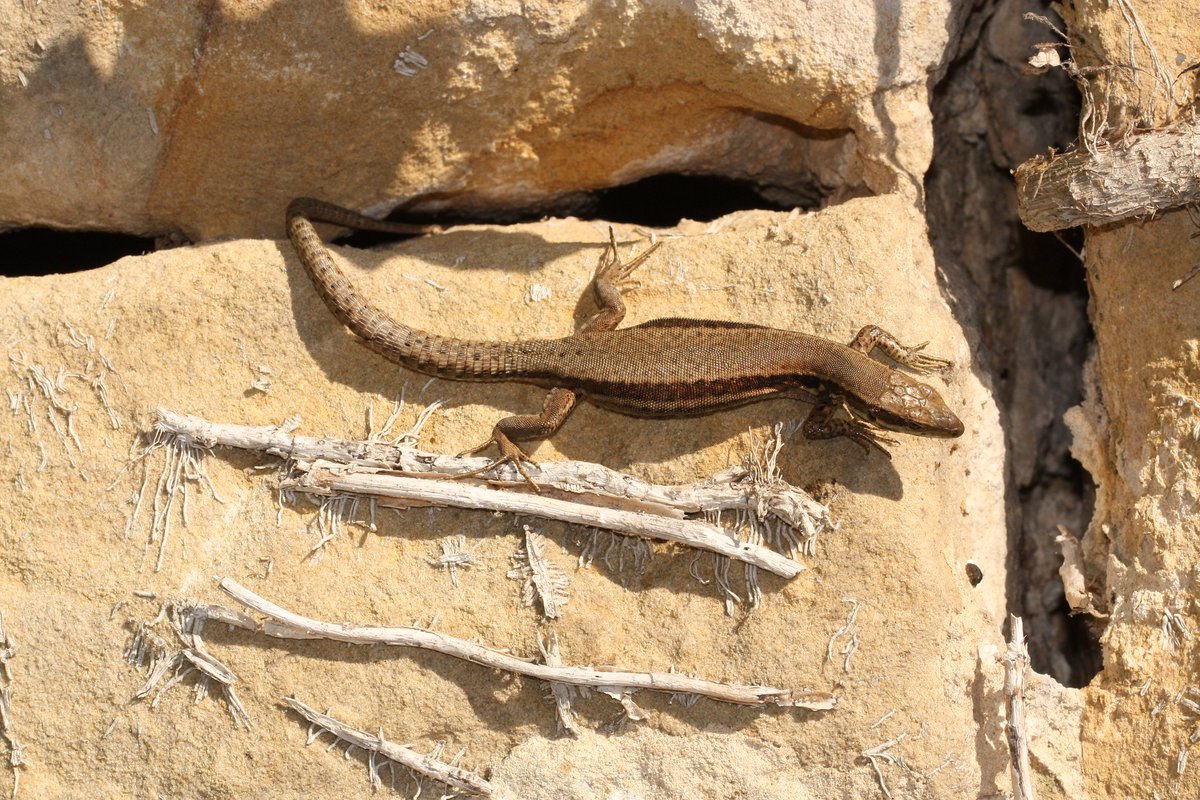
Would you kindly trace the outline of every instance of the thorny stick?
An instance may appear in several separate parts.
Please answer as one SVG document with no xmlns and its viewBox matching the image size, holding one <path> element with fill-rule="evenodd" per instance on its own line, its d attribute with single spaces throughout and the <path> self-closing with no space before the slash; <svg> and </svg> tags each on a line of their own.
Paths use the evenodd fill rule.
<svg viewBox="0 0 1200 800">
<path fill-rule="evenodd" d="M 475 773 L 433 757 L 421 755 L 406 747 L 385 740 L 382 730 L 376 735 L 354 728 L 328 715 L 319 712 L 293 697 L 281 698 L 282 704 L 303 717 L 315 726 L 325 730 L 351 745 L 380 755 L 428 778 L 449 786 L 456 790 L 499 800 L 509 796 Z M 315 736 L 310 733 L 310 742 Z M 373 784 L 378 776 L 373 775 Z"/>
<path fill-rule="evenodd" d="M 1007 651 L 1000 657 L 1005 669 L 1005 692 L 1007 719 L 1005 727 L 1006 737 L 1010 750 L 1013 791 L 1017 800 L 1035 800 L 1025 724 L 1024 689 L 1024 675 L 1029 663 L 1029 657 L 1024 638 L 1022 617 L 1010 615 L 1010 636 Z"/>
<path fill-rule="evenodd" d="M 558 667 L 533 663 L 478 644 L 431 631 L 409 627 L 378 627 L 324 622 L 307 618 L 282 608 L 241 585 L 229 576 L 219 580 L 219 587 L 232 598 L 273 621 L 259 625 L 246 617 L 224 616 L 212 618 L 281 638 L 321 638 L 357 644 L 384 644 L 432 650 L 484 666 L 551 682 L 629 692 L 640 690 L 699 695 L 725 702 L 747 705 L 774 705 L 812 710 L 830 710 L 836 705 L 836 697 L 820 692 L 804 692 L 760 686 L 720 683 L 677 673 L 633 672 L 574 666 Z"/>
</svg>

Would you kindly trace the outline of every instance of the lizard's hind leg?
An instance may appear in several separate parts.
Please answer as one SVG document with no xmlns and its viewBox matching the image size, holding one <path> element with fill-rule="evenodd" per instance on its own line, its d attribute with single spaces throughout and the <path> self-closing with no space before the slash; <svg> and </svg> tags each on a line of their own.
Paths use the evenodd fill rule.
<svg viewBox="0 0 1200 800">
<path fill-rule="evenodd" d="M 613 229 L 609 227 L 609 241 L 602 253 L 593 280 L 593 292 L 599 311 L 585 322 L 580 331 L 584 332 L 613 330 L 623 320 L 626 310 L 622 295 L 622 286 L 630 284 L 629 277 L 635 269 L 645 262 L 654 251 L 658 249 L 660 243 L 653 244 L 647 250 L 628 262 L 622 262 L 619 258 Z"/>
<path fill-rule="evenodd" d="M 500 457 L 481 468 L 453 476 L 457 479 L 479 475 L 511 462 L 523 478 L 536 491 L 541 491 L 525 469 L 525 464 L 538 465 L 521 450 L 514 440 L 544 439 L 553 434 L 568 417 L 576 402 L 576 393 L 564 388 L 554 388 L 547 394 L 541 415 L 517 415 L 504 418 L 497 423 L 489 439 L 477 447 L 460 454 L 469 455 L 480 451 L 495 443 L 500 451 Z"/>
</svg>

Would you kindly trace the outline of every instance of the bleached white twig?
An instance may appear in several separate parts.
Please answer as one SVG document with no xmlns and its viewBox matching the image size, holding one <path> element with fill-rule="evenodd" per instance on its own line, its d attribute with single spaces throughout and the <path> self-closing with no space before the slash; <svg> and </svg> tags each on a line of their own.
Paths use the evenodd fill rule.
<svg viewBox="0 0 1200 800">
<path fill-rule="evenodd" d="M 451 787 L 456 790 L 499 800 L 511 797 L 480 776 L 455 764 L 442 761 L 431 755 L 421 755 L 409 748 L 386 740 L 381 729 L 376 736 L 352 727 L 327 714 L 322 714 L 294 697 L 285 697 L 280 699 L 283 705 L 299 714 L 317 728 L 330 733 L 351 746 L 361 748 L 371 754 L 369 765 L 373 787 L 379 788 L 378 767 L 374 759 L 377 754 L 430 779 Z M 309 742 L 315 741 L 320 732 L 310 731 Z"/>
<path fill-rule="evenodd" d="M 898 737 L 861 752 L 860 756 L 867 759 L 876 775 L 879 784 L 885 798 L 892 798 L 880 765 L 881 761 L 889 764 L 901 766 L 907 768 L 902 755 L 898 749 L 896 753 L 891 752 L 892 748 L 898 747 L 907 736 L 907 733 L 901 733 Z"/>
<path fill-rule="evenodd" d="M 183 647 L 173 646 L 153 631 L 154 622 L 140 624 L 135 628 L 133 637 L 125 652 L 125 660 L 132 665 L 150 668 L 146 682 L 134 695 L 134 699 L 143 699 L 154 692 L 151 707 L 156 707 L 165 693 L 194 673 L 199 677 L 195 690 L 195 703 L 207 696 L 210 682 L 215 682 L 220 688 L 236 726 L 251 729 L 251 721 L 235 690 L 236 675 L 223 663 L 207 651 L 201 635 L 204 622 L 211 617 L 204 612 L 204 607 L 186 603 L 168 603 L 160 612 L 158 619 L 167 619 L 172 633 Z"/>
<path fill-rule="evenodd" d="M 15 798 L 19 790 L 21 769 L 24 763 L 24 747 L 15 735 L 11 709 L 12 697 L 12 676 L 9 670 L 9 662 L 16 653 L 15 645 L 5 629 L 3 612 L 0 612 L 0 736 L 6 743 L 8 750 L 8 765 L 12 771 L 13 779 L 11 797 Z"/>
<path fill-rule="evenodd" d="M 426 505 L 487 510 L 535 516 L 647 538 L 663 540 L 705 550 L 756 566 L 790 579 L 804 569 L 803 564 L 762 546 L 740 541 L 727 530 L 703 521 L 600 506 L 552 497 L 548 493 L 534 494 L 457 481 L 410 477 L 393 473 L 350 471 L 330 463 L 307 464 L 297 463 L 298 477 L 283 483 L 284 488 L 321 494 L 351 493 L 391 499 L 409 505 Z"/>
<path fill-rule="evenodd" d="M 1183 617 L 1175 610 L 1168 606 L 1163 609 L 1160 625 L 1160 631 L 1164 649 L 1171 653 L 1175 652 L 1183 643 L 1192 640 L 1192 635 Z"/>
<path fill-rule="evenodd" d="M 532 606 L 536 600 L 540 602 L 544 618 L 556 619 L 570 598 L 567 592 L 570 577 L 546 557 L 546 539 L 526 525 L 524 546 L 514 558 L 516 565 L 507 573 L 507 577 L 523 580 L 522 599 L 525 605 Z"/>
<path fill-rule="evenodd" d="M 1163 122 L 1170 123 L 1175 111 L 1174 82 L 1171 75 L 1159 57 L 1157 50 L 1134 7 L 1129 0 L 1116 0 L 1116 4 L 1129 28 L 1129 59 L 1131 68 L 1138 69 L 1133 42 L 1133 33 L 1136 32 L 1150 59 L 1154 80 L 1149 100 L 1142 112 L 1144 122 L 1152 124 L 1157 105 L 1156 100 L 1160 87 L 1165 90 Z"/>
<path fill-rule="evenodd" d="M 188 487 L 195 482 L 204 485 L 218 502 L 224 502 L 207 472 L 203 456 L 210 450 L 195 440 L 178 437 L 157 430 L 152 434 L 139 436 L 130 455 L 130 464 L 141 463 L 143 472 L 141 485 L 131 498 L 134 504 L 125 531 L 127 537 L 136 524 L 146 499 L 146 492 L 150 485 L 149 456 L 163 450 L 165 462 L 159 474 L 151 496 L 152 510 L 151 528 L 146 547 L 158 541 L 158 550 L 155 571 L 161 570 L 164 562 L 177 500 L 179 501 L 181 522 L 186 526 L 188 522 Z M 144 440 L 144 446 L 138 446 Z"/>
<path fill-rule="evenodd" d="M 845 636 L 847 640 L 845 645 L 837 652 L 844 657 L 843 670 L 847 675 L 850 671 L 851 660 L 859 645 L 859 640 L 856 619 L 861 602 L 855 598 L 843 597 L 842 602 L 851 606 L 845 623 L 831 636 L 827 646 L 826 662 L 832 661 L 835 653 L 836 644 L 839 638 Z"/>
<path fill-rule="evenodd" d="M 573 701 L 580 688 L 575 686 L 554 682 L 548 682 L 551 696 L 555 702 L 560 729 L 567 731 L 571 736 L 580 736 L 580 729 L 575 719 Z M 556 635 L 552 630 L 545 641 L 539 633 L 537 640 L 537 644 L 545 665 L 552 667 L 558 667 L 562 666 L 561 654 Z"/>
<path fill-rule="evenodd" d="M 1022 617 L 1010 615 L 1010 636 L 1007 651 L 1000 657 L 1005 669 L 1005 694 L 1007 718 L 1005 728 L 1007 741 L 1009 745 L 1014 796 L 1019 800 L 1035 800 L 1029 756 L 1027 734 L 1025 723 L 1024 690 L 1024 675 L 1029 663 L 1029 657 L 1024 638 Z"/>
<path fill-rule="evenodd" d="M 651 484 L 593 463 L 568 461 L 543 463 L 536 476 L 542 495 L 529 494 L 513 468 L 501 468 L 487 487 L 463 480 L 430 490 L 431 485 L 444 483 L 429 480 L 478 469 L 488 463 L 487 459 L 451 457 L 420 451 L 410 446 L 298 436 L 276 426 L 222 425 L 160 408 L 156 429 L 205 449 L 222 446 L 257 450 L 294 461 L 309 470 L 285 488 L 316 492 L 345 491 L 375 491 L 396 501 L 481 508 L 553 518 L 649 538 L 662 538 L 709 550 L 789 578 L 803 570 L 802 564 L 766 548 L 738 541 L 731 531 L 694 517 L 725 511 L 745 512 L 750 524 L 760 520 L 770 534 L 791 543 L 793 530 L 807 542 L 835 527 L 826 507 L 800 490 L 776 480 L 756 481 L 762 474 L 748 465 L 733 466 L 704 481 L 676 486 Z M 331 464 L 318 465 L 320 461 L 349 465 L 336 474 Z"/>
<path fill-rule="evenodd" d="M 8 663 L 15 655 L 15 646 L 5 629 L 4 614 L 0 610 L 0 680 L 7 684 L 11 682 L 12 678 L 9 668 Z"/>
<path fill-rule="evenodd" d="M 468 569 L 479 565 L 479 560 L 473 551 L 466 546 L 466 537 L 461 535 L 446 537 L 440 541 L 440 553 L 427 560 L 431 565 L 448 571 L 452 585 L 457 588 L 459 584 L 457 573 L 459 569 Z"/>
<path fill-rule="evenodd" d="M 747 705 L 773 705 L 818 710 L 831 710 L 837 702 L 833 695 L 820 692 L 804 692 L 761 686 L 721 683 L 674 673 L 633 672 L 590 667 L 536 664 L 478 644 L 431 631 L 410 627 L 374 627 L 314 620 L 284 609 L 241 585 L 231 577 L 224 577 L 218 582 L 222 591 L 249 608 L 270 618 L 270 622 L 259 624 L 244 614 L 218 609 L 209 617 L 279 638 L 320 638 L 357 644 L 380 644 L 427 649 L 484 666 L 546 681 L 626 693 L 641 690 L 694 694 L 725 702 Z"/>
<path fill-rule="evenodd" d="M 893 708 L 883 715 L 871 725 L 869 726 L 868 730 L 874 730 L 896 714 L 897 708 Z"/>
</svg>

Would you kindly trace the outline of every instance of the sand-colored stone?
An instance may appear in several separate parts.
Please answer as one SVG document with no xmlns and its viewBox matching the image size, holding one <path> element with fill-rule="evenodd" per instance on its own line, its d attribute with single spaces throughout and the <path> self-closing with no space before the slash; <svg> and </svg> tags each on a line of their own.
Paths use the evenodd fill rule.
<svg viewBox="0 0 1200 800">
<path fill-rule="evenodd" d="M 894 797 L 959 798 L 1006 778 L 1004 752 L 980 739 L 978 717 L 992 718 L 996 664 L 976 657 L 981 641 L 996 645 L 1003 614 L 1004 553 L 998 419 L 938 289 L 922 218 L 900 197 L 859 199 L 810 215 L 745 212 L 709 226 L 688 224 L 643 269 L 628 321 L 687 314 L 769 323 L 845 340 L 870 321 L 956 360 L 943 394 L 965 419 L 968 434 L 956 442 L 905 437 L 890 462 L 845 442 L 791 442 L 779 462 L 790 482 L 827 493 L 841 530 L 821 539 L 807 571 L 791 582 L 763 576 L 764 606 L 727 617 L 716 591 L 689 578 L 690 554 L 659 546 L 645 571 L 575 564 L 581 532 L 545 523 L 552 559 L 572 573 L 571 600 L 561 620 L 548 627 L 520 602 L 520 584 L 505 577 L 521 531 L 513 520 L 455 511 L 381 512 L 376 534 L 353 528 L 312 560 L 315 509 L 303 502 L 277 515 L 271 475 L 245 454 L 218 452 L 206 461 L 223 505 L 193 484 L 186 528 L 177 519 L 162 572 L 154 572 L 146 518 L 124 534 L 141 467 L 124 472 L 133 435 L 160 405 L 218 420 L 267 425 L 299 412 L 305 433 L 361 436 L 369 402 L 377 412 L 407 384 L 406 426 L 434 398 L 451 401 L 426 427 L 423 446 L 452 452 L 476 442 L 500 415 L 534 408 L 541 400 L 530 386 L 432 382 L 387 364 L 352 340 L 324 308 L 284 241 L 238 241 L 168 250 L 74 276 L 7 280 L 0 335 L 12 360 L 4 382 L 17 410 L 0 418 L 8 455 L 0 470 L 11 499 L 0 512 L 0 603 L 20 650 L 13 662 L 15 718 L 28 750 L 21 791 L 33 797 L 64 797 L 80 787 L 80 762 L 104 795 L 360 796 L 369 793 L 362 764 L 303 746 L 305 727 L 274 704 L 287 693 L 397 741 L 468 747 L 468 761 L 526 796 L 611 797 L 616 787 L 659 797 L 706 796 L 868 796 L 879 789 L 860 752 L 900 735 L 907 769 L 883 767 Z M 237 673 L 254 731 L 235 730 L 221 702 L 173 689 L 155 710 L 128 701 L 144 677 L 121 662 L 127 619 L 153 618 L 158 603 L 132 596 L 135 588 L 220 602 L 213 575 L 231 575 L 286 606 L 322 619 L 397 625 L 436 618 L 437 629 L 533 656 L 537 630 L 556 630 L 566 661 L 693 672 L 713 678 L 837 692 L 838 709 L 824 713 L 738 708 L 703 700 L 688 709 L 651 694 L 637 697 L 650 719 L 600 737 L 621 709 L 596 695 L 579 704 L 587 734 L 579 741 L 561 739 L 542 687 L 438 656 L 320 643 L 279 643 L 209 628 L 208 647 Z M 356 282 L 385 309 L 431 331 L 499 337 L 564 334 L 593 307 L 578 300 L 601 249 L 604 227 L 570 219 L 532 225 L 468 228 L 375 251 L 337 250 Z M 699 420 L 639 421 L 584 406 L 535 455 L 589 459 L 659 480 L 697 479 L 737 459 L 753 430 L 807 413 L 802 403 L 775 401 Z M 54 432 L 44 398 L 26 380 L 33 366 L 106 378 L 116 430 L 91 383 L 68 375 L 62 385 L 82 450 Z M 460 589 L 427 563 L 441 538 L 462 533 L 486 565 L 459 575 Z M 827 642 L 846 619 L 849 597 L 859 600 L 858 645 L 847 673 L 840 656 L 826 663 Z M 983 567 L 984 583 L 972 589 L 964 570 L 968 558 Z M 268 392 L 251 390 L 261 364 L 271 370 Z M 73 333 L 94 337 L 95 351 L 74 345 Z M 548 300 L 528 301 L 534 284 L 550 288 Z"/>
<path fill-rule="evenodd" d="M 20 796 L 369 796 L 363 761 L 303 747 L 305 727 L 275 704 L 284 693 L 424 750 L 443 740 L 510 793 L 522 798 L 873 797 L 882 791 L 862 751 L 904 736 L 883 776 L 893 798 L 997 797 L 1010 790 L 999 664 L 1006 581 L 1005 480 L 1034 470 L 1031 452 L 1007 450 L 978 350 L 991 345 L 970 310 L 990 246 L 973 240 L 962 272 L 935 265 L 921 204 L 933 143 L 927 92 L 957 50 L 969 2 L 583 2 L 261 3 L 0 3 L 0 223 L 184 235 L 199 243 L 72 276 L 3 281 L 0 321 L 11 415 L 1 415 L 0 608 L 13 640 L 13 722 L 25 748 Z M 583 532 L 547 524 L 551 557 L 573 577 L 563 620 L 542 624 L 505 574 L 521 541 L 518 523 L 486 514 L 448 511 L 381 512 L 375 533 L 352 527 L 314 559 L 316 509 L 304 501 L 277 512 L 271 473 L 249 455 L 220 451 L 205 462 L 223 502 L 192 483 L 187 527 L 176 517 L 160 573 L 146 513 L 126 530 L 144 465 L 154 483 L 162 453 L 128 470 L 130 445 L 160 406 L 228 422 L 269 425 L 299 412 L 305 433 L 361 437 L 371 402 L 377 422 L 402 386 L 409 401 L 400 428 L 435 398 L 450 401 L 426 426 L 422 446 L 451 453 L 477 443 L 499 416 L 537 408 L 541 395 L 527 386 L 430 383 L 355 345 L 314 294 L 281 234 L 284 204 L 302 194 L 381 212 L 411 197 L 417 210 L 504 213 L 574 209 L 587 192 L 669 172 L 745 178 L 777 202 L 825 209 L 811 214 L 746 213 L 661 233 L 666 245 L 643 269 L 627 322 L 685 314 L 766 323 L 845 340 L 869 322 L 957 361 L 943 392 L 968 425 L 958 442 L 904 438 L 891 463 L 845 443 L 792 441 L 780 459 L 786 479 L 827 497 L 840 524 L 793 582 L 763 575 L 764 606 L 727 617 L 717 591 L 690 578 L 691 555 L 662 546 L 641 572 L 628 550 L 577 568 Z M 1188 268 L 1191 227 L 1177 214 L 1152 231 L 1109 230 L 1089 241 L 1099 345 L 1094 398 L 1071 417 L 1079 456 L 1102 487 L 1085 566 L 1106 575 L 1116 604 L 1105 673 L 1081 693 L 1031 676 L 1027 703 L 1038 797 L 1189 796 L 1197 771 L 1173 774 L 1192 727 L 1180 692 L 1194 685 L 1194 638 L 1168 652 L 1158 632 L 1167 607 L 1194 633 L 1193 475 L 1186 445 L 1194 422 L 1194 303 L 1165 287 Z M 710 678 L 836 692 L 840 706 L 829 713 L 747 709 L 640 694 L 646 722 L 615 725 L 621 708 L 601 695 L 580 702 L 582 737 L 561 737 L 542 686 L 433 655 L 265 640 L 209 627 L 208 647 L 235 671 L 254 731 L 236 730 L 219 699 L 193 704 L 188 681 L 154 708 L 128 702 L 144 676 L 121 661 L 129 621 L 153 618 L 159 605 L 133 590 L 223 602 L 212 576 L 228 574 L 295 610 L 326 620 L 425 625 L 533 657 L 535 633 L 555 630 L 567 661 L 697 673 Z M 337 250 L 355 280 L 386 310 L 430 331 L 501 338 L 566 334 L 593 309 L 582 295 L 605 237 L 604 224 L 552 218 L 537 225 L 471 227 L 374 251 Z M 536 457 L 590 459 L 658 481 L 694 480 L 739 459 L 754 431 L 808 412 L 782 400 L 698 420 L 637 421 L 582 406 Z M 1072 8 L 1083 65 L 1125 60 L 1130 38 L 1117 3 L 1086 2 Z M 1185 3 L 1139 10 L 1166 63 L 1181 71 L 1197 49 Z M 484 562 L 455 587 L 428 563 L 444 537 L 463 534 Z M 848 671 L 825 652 L 856 599 L 858 643 Z M 1031 135 L 1016 123 L 991 144 L 1014 164 Z M 1010 62 L 1025 45 L 1011 24 L 983 44 Z M 962 121 L 961 135 L 1016 96 L 996 90 Z M 1159 112 L 1148 83 L 1120 94 Z M 968 559 L 984 572 L 978 587 L 967 580 Z M 42 374 L 62 408 L 48 407 Z"/>
<path fill-rule="evenodd" d="M 1196 512 L 1200 481 L 1196 460 L 1200 385 L 1200 285 L 1193 280 L 1172 291 L 1172 284 L 1190 271 L 1197 261 L 1195 218 L 1180 210 L 1150 221 L 1127 221 L 1087 231 L 1086 256 L 1096 348 L 1088 369 L 1089 397 L 1068 419 L 1075 436 L 1074 452 L 1096 481 L 1096 512 L 1083 543 L 1090 575 L 1111 615 L 1102 639 L 1105 668 L 1083 692 L 1083 792 L 1090 797 L 1200 797 L 1200 773 L 1195 766 L 1200 691 L 1197 599 L 1200 538 Z M 1099 71 L 1089 83 L 1090 106 L 1080 133 L 1100 127 L 1100 136 L 1113 136 L 1137 126 L 1161 125 L 1193 112 L 1181 110 L 1195 102 L 1194 78 L 1181 77 L 1200 52 L 1200 31 L 1194 24 L 1200 5 L 1189 0 L 1169 4 L 1077 2 L 1069 11 L 1074 57 L 1084 66 L 1139 64 L 1139 68 Z"/>
<path fill-rule="evenodd" d="M 423 209 L 523 209 L 566 203 L 579 193 L 669 171 L 751 178 L 783 202 L 811 202 L 814 195 L 899 191 L 915 197 L 932 151 L 926 93 L 930 76 L 940 70 L 969 3 L 935 0 L 891 6 L 874 2 L 824 3 L 572 3 L 436 0 L 405 4 L 252 2 L 94 3 L 71 5 L 2 0 L 0 18 L 0 223 L 114 230 L 151 234 L 180 232 L 193 239 L 232 235 L 280 235 L 284 205 L 296 195 L 313 194 L 348 205 L 383 209 L 417 196 Z"/>
</svg>

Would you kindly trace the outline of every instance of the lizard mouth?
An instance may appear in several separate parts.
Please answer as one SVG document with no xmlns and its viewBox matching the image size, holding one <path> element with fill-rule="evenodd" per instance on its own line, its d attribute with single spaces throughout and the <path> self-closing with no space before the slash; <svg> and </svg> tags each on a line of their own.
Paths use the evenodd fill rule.
<svg viewBox="0 0 1200 800">
<path fill-rule="evenodd" d="M 956 438 L 961 436 L 965 431 L 965 427 L 962 421 L 954 415 L 952 413 L 947 420 L 942 433 L 938 434 L 933 434 L 946 438 Z"/>
<path fill-rule="evenodd" d="M 937 438 L 958 438 L 964 433 L 965 427 L 961 420 L 951 412 L 947 411 L 942 412 L 930 411 L 918 418 L 903 417 L 880 412 L 870 413 L 864 410 L 855 409 L 855 415 L 885 430 L 913 435 Z"/>
</svg>

